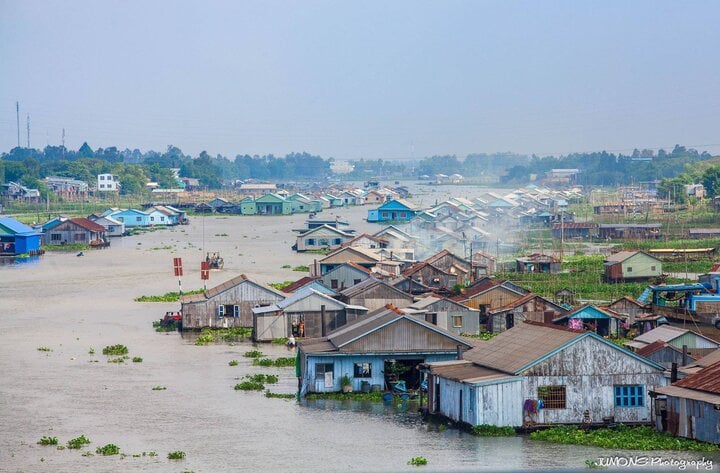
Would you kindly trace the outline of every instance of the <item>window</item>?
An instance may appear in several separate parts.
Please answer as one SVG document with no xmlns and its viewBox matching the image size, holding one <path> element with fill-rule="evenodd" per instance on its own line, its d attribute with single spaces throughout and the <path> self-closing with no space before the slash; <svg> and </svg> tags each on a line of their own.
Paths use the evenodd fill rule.
<svg viewBox="0 0 720 473">
<path fill-rule="evenodd" d="M 656 271 L 656 266 L 652 265 L 654 266 L 651 266 L 651 271 Z"/>
<path fill-rule="evenodd" d="M 353 281 L 353 285 L 356 285 L 360 283 L 362 281 L 359 279 L 354 279 Z"/>
<path fill-rule="evenodd" d="M 354 378 L 372 378 L 372 367 L 371 363 L 354 363 Z"/>
<path fill-rule="evenodd" d="M 105 180 L 105 176 L 104 175 L 100 175 L 100 180 Z M 103 187 L 102 184 L 101 187 Z"/>
<path fill-rule="evenodd" d="M 342 240 L 339 238 L 337 238 L 333 240 L 333 243 L 336 245 L 338 245 L 342 243 Z"/>
<path fill-rule="evenodd" d="M 644 385 L 614 385 L 615 407 L 644 407 Z"/>
<path fill-rule="evenodd" d="M 141 217 L 137 216 L 139 217 L 136 217 L 136 222 L 140 222 L 141 221 Z"/>
<path fill-rule="evenodd" d="M 60 241 L 61 239 L 61 234 L 57 233 L 53 233 L 52 235 L 51 233 L 51 241 Z"/>
<path fill-rule="evenodd" d="M 388 216 L 388 212 L 385 211 L 381 213 L 381 214 L 383 218 L 387 218 Z"/>
<path fill-rule="evenodd" d="M 338 287 L 338 280 L 336 279 L 331 279 L 331 288 L 333 289 L 337 289 Z"/>
<path fill-rule="evenodd" d="M 538 399 L 543 401 L 544 408 L 549 409 L 566 409 L 566 388 L 563 384 L 558 386 L 542 386 L 538 387 Z"/>
<path fill-rule="evenodd" d="M 400 212 L 400 214 L 399 214 L 401 218 L 405 218 L 407 216 L 406 212 Z"/>
<path fill-rule="evenodd" d="M 632 272 L 632 267 L 628 267 L 627 270 L 627 272 Z"/>
<path fill-rule="evenodd" d="M 76 233 L 74 236 L 74 240 L 77 241 L 85 241 L 86 239 L 86 234 L 84 233 Z"/>
<path fill-rule="evenodd" d="M 306 245 L 310 246 L 314 246 L 315 244 L 315 239 L 313 238 L 310 238 L 306 239 Z"/>
<path fill-rule="evenodd" d="M 235 319 L 239 318 L 240 312 L 240 306 L 236 305 L 235 305 L 233 307 L 233 314 Z"/>
<path fill-rule="evenodd" d="M 321 239 L 319 239 L 319 245 L 322 246 L 329 246 L 329 240 L 325 238 Z"/>
<path fill-rule="evenodd" d="M 155 218 L 154 217 L 150 217 L 150 221 L 154 221 Z"/>
<path fill-rule="evenodd" d="M 121 221 L 119 222 L 124 222 L 124 217 L 117 217 L 117 220 Z"/>
<path fill-rule="evenodd" d="M 217 306 L 217 317 L 220 318 L 224 317 L 225 313 L 225 307 L 224 305 L 221 305 Z"/>
<path fill-rule="evenodd" d="M 326 373 L 333 373 L 334 367 L 334 363 L 315 363 L 315 379 L 325 379 Z"/>
<path fill-rule="evenodd" d="M 453 327 L 462 327 L 462 316 L 454 316 L 452 317 Z"/>
<path fill-rule="evenodd" d="M 101 185 L 98 187 L 103 188 L 106 186 L 104 184 L 99 184 Z"/>
</svg>

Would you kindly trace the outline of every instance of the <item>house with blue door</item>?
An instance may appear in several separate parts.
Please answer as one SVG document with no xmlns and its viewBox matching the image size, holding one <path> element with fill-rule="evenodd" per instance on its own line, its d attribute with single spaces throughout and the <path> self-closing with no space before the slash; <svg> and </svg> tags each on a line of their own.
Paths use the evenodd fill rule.
<svg viewBox="0 0 720 473">
<path fill-rule="evenodd" d="M 353 389 L 357 391 L 375 386 L 383 391 L 400 382 L 408 389 L 418 389 L 423 377 L 418 368 L 422 363 L 445 361 L 457 359 L 458 353 L 471 347 L 467 341 L 430 323 L 412 316 L 399 313 L 396 308 L 388 307 L 376 311 L 362 320 L 332 332 L 328 336 L 300 341 L 298 346 L 301 389 L 301 395 L 313 392 L 336 392 L 341 390 L 341 377 L 346 376 L 350 379 Z"/>
<path fill-rule="evenodd" d="M 403 199 L 394 199 L 383 204 L 379 207 L 377 209 L 369 210 L 367 220 L 369 222 L 391 222 L 396 221 L 405 222 L 410 220 L 422 210 L 413 204 Z"/>
<path fill-rule="evenodd" d="M 431 363 L 424 367 L 429 372 L 428 389 L 428 411 L 471 425 L 485 424 L 516 427 L 540 424 L 603 424 L 608 419 L 627 424 L 650 424 L 654 418 L 650 392 L 668 384 L 662 366 L 627 350 L 592 332 L 571 330 L 557 325 L 526 321 L 463 353 L 462 360 L 443 363 Z"/>
<path fill-rule="evenodd" d="M 0 254 L 4 256 L 10 256 L 26 254 L 32 255 L 40 253 L 41 239 L 41 234 L 30 227 L 10 217 L 0 218 Z"/>
</svg>

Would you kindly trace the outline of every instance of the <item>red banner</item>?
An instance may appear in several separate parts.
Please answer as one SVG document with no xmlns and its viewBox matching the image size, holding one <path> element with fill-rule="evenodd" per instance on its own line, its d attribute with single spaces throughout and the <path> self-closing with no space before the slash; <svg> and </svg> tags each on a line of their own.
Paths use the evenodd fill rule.
<svg viewBox="0 0 720 473">
<path fill-rule="evenodd" d="M 175 257 L 174 259 L 173 257 L 174 274 L 177 278 L 183 276 L 182 259 L 179 257 Z"/>
<path fill-rule="evenodd" d="M 209 280 L 209 274 L 210 270 L 209 266 L 209 262 L 205 261 L 204 261 L 202 262 L 201 263 L 201 280 Z"/>
</svg>

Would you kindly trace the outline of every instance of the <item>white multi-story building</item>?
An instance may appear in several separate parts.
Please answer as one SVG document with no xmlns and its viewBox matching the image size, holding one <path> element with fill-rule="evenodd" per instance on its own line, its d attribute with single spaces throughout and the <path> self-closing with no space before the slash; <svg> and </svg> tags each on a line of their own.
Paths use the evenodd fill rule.
<svg viewBox="0 0 720 473">
<path fill-rule="evenodd" d="M 97 190 L 101 192 L 118 192 L 120 188 L 119 180 L 117 176 L 110 174 L 99 174 L 97 180 Z"/>
</svg>

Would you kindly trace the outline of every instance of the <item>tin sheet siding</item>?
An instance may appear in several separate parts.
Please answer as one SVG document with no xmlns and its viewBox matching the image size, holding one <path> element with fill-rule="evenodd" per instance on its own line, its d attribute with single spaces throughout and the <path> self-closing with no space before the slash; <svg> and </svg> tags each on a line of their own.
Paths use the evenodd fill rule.
<svg viewBox="0 0 720 473">
<path fill-rule="evenodd" d="M 435 388 L 440 390 L 440 414 L 453 420 L 460 421 L 473 425 L 489 424 L 489 425 L 518 427 L 522 425 L 522 379 L 519 377 L 510 381 L 475 386 L 441 378 Z M 462 416 L 459 415 L 460 391 L 462 391 Z"/>
<path fill-rule="evenodd" d="M 718 344 L 700 337 L 699 337 L 693 333 L 689 332 L 682 335 L 671 341 L 670 344 L 675 347 L 681 349 L 683 345 L 687 345 L 689 349 L 690 348 L 717 348 Z"/>
<path fill-rule="evenodd" d="M 350 287 L 356 284 L 356 280 L 361 282 L 368 278 L 369 274 L 351 266 L 346 265 L 342 265 L 327 273 L 320 278 L 322 282 L 326 287 L 338 290 L 342 290 Z M 334 288 L 332 282 L 334 280 L 337 282 Z"/>
<path fill-rule="evenodd" d="M 537 399 L 537 390 L 539 386 L 566 385 L 566 409 L 543 409 L 539 416 L 539 423 L 579 423 L 582 419 L 584 410 L 589 410 L 592 422 L 602 421 L 602 417 L 613 416 L 617 422 L 646 422 L 651 420 L 651 403 L 648 393 L 651 389 L 666 385 L 667 381 L 662 372 L 591 337 L 585 337 L 540 363 L 523 372 L 525 379 L 523 385 L 524 399 Z M 614 398 L 614 385 L 644 385 L 645 407 L 633 408 L 616 408 Z"/>
<path fill-rule="evenodd" d="M 388 303 L 398 308 L 404 308 L 412 304 L 414 300 L 410 294 L 404 295 L 381 284 L 347 300 L 349 304 L 362 306 L 367 308 L 369 312 L 385 307 Z"/>
<path fill-rule="evenodd" d="M 720 444 L 720 410 L 715 410 L 714 405 L 701 401 L 675 397 L 673 396 L 667 396 L 668 424 L 668 430 L 675 435 L 712 443 Z M 671 419 L 677 419 L 677 422 L 672 422 Z"/>
<path fill-rule="evenodd" d="M 245 281 L 205 301 L 186 303 L 182 304 L 183 322 L 183 329 L 196 329 L 206 327 L 253 327 L 252 309 L 257 306 L 269 305 L 281 301 L 283 297 L 251 282 Z M 221 305 L 239 305 L 239 317 L 235 318 L 232 311 L 226 311 L 226 317 L 217 318 L 217 308 Z"/>
<path fill-rule="evenodd" d="M 457 349 L 458 342 L 441 334 L 404 319 L 380 329 L 360 339 L 345 346 L 344 350 L 356 352 L 391 352 L 445 350 L 452 351 Z"/>
<path fill-rule="evenodd" d="M 662 263 L 656 259 L 642 253 L 638 253 L 623 261 L 622 262 L 622 271 L 624 278 L 656 277 L 662 275 Z M 628 271 L 628 268 L 632 268 L 632 271 Z"/>
<path fill-rule="evenodd" d="M 495 287 L 484 293 L 473 297 L 467 301 L 463 301 L 462 304 L 475 309 L 479 309 L 481 306 L 485 306 L 489 309 L 496 309 L 504 306 L 521 298 L 522 295 L 502 287 Z"/>
<path fill-rule="evenodd" d="M 275 312 L 268 314 L 258 314 L 255 318 L 253 325 L 254 333 L 254 339 L 257 341 L 270 341 L 277 338 L 283 338 L 288 336 L 287 324 L 288 325 L 286 314 L 281 313 L 277 316 Z"/>
<path fill-rule="evenodd" d="M 389 354 L 385 355 L 375 354 L 342 355 L 338 354 L 324 355 L 306 355 L 305 360 L 306 366 L 303 367 L 304 383 L 306 392 L 336 392 L 341 390 L 340 379 L 345 373 L 352 378 L 353 391 L 360 391 L 362 387 L 362 380 L 370 383 L 380 385 L 381 389 L 385 390 L 384 371 L 385 360 L 422 359 L 426 362 L 448 361 L 457 358 L 453 352 L 447 354 L 430 354 L 426 355 L 414 354 L 407 355 Z M 315 367 L 319 363 L 334 363 L 332 388 L 326 388 L 324 378 L 316 379 Z M 354 378 L 354 363 L 371 363 L 371 378 Z"/>
</svg>

